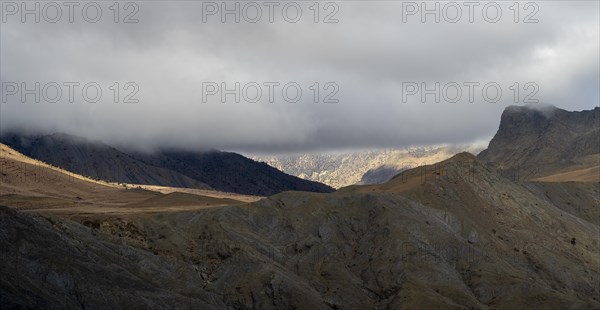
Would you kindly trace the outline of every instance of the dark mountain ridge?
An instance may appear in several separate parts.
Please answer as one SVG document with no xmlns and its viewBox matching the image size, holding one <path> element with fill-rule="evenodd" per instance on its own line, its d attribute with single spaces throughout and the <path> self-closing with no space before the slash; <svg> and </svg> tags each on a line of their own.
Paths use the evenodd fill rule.
<svg viewBox="0 0 600 310">
<path fill-rule="evenodd" d="M 319 183 L 301 179 L 284 173 L 263 163 L 256 162 L 238 154 L 218 151 L 196 152 L 169 150 L 160 151 L 153 154 L 127 153 L 99 141 L 94 141 L 79 137 L 60 133 L 48 135 L 21 135 L 14 133 L 5 133 L 0 138 L 1 142 L 28 156 L 67 170 L 93 178 L 114 182 L 208 189 L 252 195 L 271 195 L 284 191 L 292 190 L 322 192 L 332 192 L 333 188 Z"/>
<path fill-rule="evenodd" d="M 214 151 L 199 153 L 187 151 L 174 151 L 163 151 L 148 155 L 136 154 L 136 157 L 154 165 L 166 168 L 186 175 L 209 185 L 216 190 L 254 195 L 267 196 L 290 190 L 316 192 L 334 192 L 333 188 L 323 184 L 288 175 L 265 163 L 254 161 L 239 154 L 230 152 Z"/>
<path fill-rule="evenodd" d="M 12 133 L 2 135 L 0 138 L 3 143 L 28 156 L 69 171 L 96 179 L 122 183 L 157 185 L 206 189 L 212 188 L 206 184 L 177 172 L 160 167 L 148 164 L 134 157 L 115 148 L 98 141 L 89 140 L 84 138 L 65 134 L 59 134 L 26 136 Z"/>
</svg>

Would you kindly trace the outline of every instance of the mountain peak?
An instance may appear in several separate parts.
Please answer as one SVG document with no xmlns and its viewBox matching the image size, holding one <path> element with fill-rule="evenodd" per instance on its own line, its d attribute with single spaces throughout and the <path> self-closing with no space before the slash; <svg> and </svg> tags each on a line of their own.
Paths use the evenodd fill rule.
<svg viewBox="0 0 600 310">
<path fill-rule="evenodd" d="M 473 161 L 477 160 L 477 157 L 474 155 L 468 152 L 460 152 L 445 161 L 448 162 L 458 162 Z"/>
<path fill-rule="evenodd" d="M 515 105 L 510 105 L 505 108 L 505 112 L 507 111 L 512 112 L 533 111 L 538 111 L 542 112 L 546 111 L 550 111 L 563 110 L 551 104 L 541 103 L 537 103 L 537 104 Z"/>
<path fill-rule="evenodd" d="M 540 120 L 552 118 L 558 111 L 567 112 L 552 105 L 546 104 L 531 104 L 522 106 L 512 105 L 505 108 L 502 114 L 501 119 L 501 126 L 503 121 L 509 119 L 534 119 L 536 118 Z"/>
<path fill-rule="evenodd" d="M 571 112 L 547 105 L 511 106 L 506 108 L 502 115 L 499 129 L 486 150 L 482 151 L 477 157 L 481 161 L 501 169 L 509 171 L 535 167 L 537 177 L 541 176 L 571 164 L 578 158 L 599 153 L 600 149 L 598 135 L 600 128 L 600 108 L 575 112 Z"/>
</svg>

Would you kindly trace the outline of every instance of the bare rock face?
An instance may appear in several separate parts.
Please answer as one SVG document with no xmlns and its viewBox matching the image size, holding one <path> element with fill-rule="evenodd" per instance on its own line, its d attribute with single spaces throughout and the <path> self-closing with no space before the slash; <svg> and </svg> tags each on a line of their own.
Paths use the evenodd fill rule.
<svg viewBox="0 0 600 310">
<path fill-rule="evenodd" d="M 570 112 L 551 106 L 538 107 L 534 106 L 509 106 L 503 113 L 498 131 L 490 143 L 488 148 L 478 155 L 479 160 L 501 170 L 507 175 L 515 175 L 522 179 L 531 179 L 550 174 L 555 171 L 575 164 L 577 159 L 600 153 L 600 106 L 592 110 L 577 112 Z"/>
<path fill-rule="evenodd" d="M 286 173 L 305 179 L 323 183 L 335 188 L 339 188 L 356 184 L 362 185 L 369 184 L 380 184 L 384 183 L 400 172 L 417 166 L 434 163 L 447 159 L 460 152 L 467 151 L 473 153 L 481 152 L 482 148 L 476 145 L 435 145 L 431 146 L 422 146 L 351 152 L 322 154 L 304 154 L 273 156 L 253 156 L 252 158 L 258 161 L 264 162 Z"/>
<path fill-rule="evenodd" d="M 0 308 L 90 309 L 123 308 L 185 308 L 192 302 L 201 308 L 214 307 L 224 307 L 215 295 L 197 289 L 194 294 L 186 296 L 169 289 L 174 286 L 195 283 L 196 277 L 192 266 L 158 256 L 148 251 L 113 242 L 109 242 L 98 236 L 96 232 L 84 226 L 68 221 L 23 215 L 5 207 L 0 207 L 0 252 L 2 260 L 0 267 Z"/>
</svg>

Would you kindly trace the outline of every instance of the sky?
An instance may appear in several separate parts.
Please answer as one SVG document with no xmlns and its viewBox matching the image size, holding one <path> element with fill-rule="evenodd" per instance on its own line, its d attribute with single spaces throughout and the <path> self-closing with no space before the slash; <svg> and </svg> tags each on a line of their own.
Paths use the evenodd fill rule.
<svg viewBox="0 0 600 310">
<path fill-rule="evenodd" d="M 120 2 L 116 7 L 113 1 L 68 2 L 2 1 L 0 28 L 0 77 L 2 96 L 0 104 L 0 133 L 11 131 L 34 133 L 65 132 L 140 151 L 160 148 L 213 149 L 260 154 L 278 154 L 403 147 L 414 145 L 463 144 L 487 141 L 496 133 L 503 109 L 509 105 L 553 105 L 568 110 L 589 110 L 599 105 L 600 63 L 599 1 L 475 2 L 347 1 L 327 2 L 301 1 L 236 2 L 164 1 Z"/>
</svg>

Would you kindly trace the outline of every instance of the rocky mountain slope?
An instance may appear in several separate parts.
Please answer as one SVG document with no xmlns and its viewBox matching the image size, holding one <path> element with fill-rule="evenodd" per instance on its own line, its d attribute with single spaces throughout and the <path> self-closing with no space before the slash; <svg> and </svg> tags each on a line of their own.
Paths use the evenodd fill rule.
<svg viewBox="0 0 600 310">
<path fill-rule="evenodd" d="M 600 153 L 600 107 L 590 110 L 578 112 L 570 112 L 551 106 L 517 106 L 510 106 L 502 113 L 499 129 L 486 150 L 482 151 L 478 156 L 481 161 L 499 169 L 509 175 L 520 175 L 524 178 L 531 179 L 550 175 L 559 172 L 600 166 L 597 158 L 588 158 Z"/>
<path fill-rule="evenodd" d="M 112 188 L 89 180 L 69 188 L 62 178 L 52 182 L 35 176 L 39 172 L 18 155 L 4 156 L 7 169 L 0 175 L 0 204 L 10 207 L 0 209 L 0 308 L 114 308 L 289 309 L 600 309 L 600 189 L 597 181 L 546 182 L 515 178 L 467 153 L 460 153 L 446 160 L 405 170 L 384 184 L 348 186 L 332 193 L 285 192 L 248 203 L 208 199 L 188 193 L 165 194 L 137 189 Z M 78 205 L 63 213 L 65 201 Z"/>
<path fill-rule="evenodd" d="M 138 213 L 142 211 L 158 211 L 167 212 L 182 207 L 189 207 L 195 209 L 210 206 L 226 205 L 259 200 L 261 197 L 244 195 L 207 190 L 144 186 L 99 181 L 75 174 L 70 172 L 30 158 L 0 143 L 0 204 L 13 207 L 23 211 L 32 212 L 43 211 L 55 214 L 88 213 L 96 214 L 129 213 Z"/>
<path fill-rule="evenodd" d="M 139 159 L 99 141 L 94 141 L 79 137 L 65 134 L 37 135 L 32 136 L 9 133 L 1 135 L 0 139 L 3 143 L 28 156 L 81 175 L 88 176 L 92 178 L 114 182 L 171 186 L 210 189 L 209 185 L 174 171 L 146 163 Z"/>
<path fill-rule="evenodd" d="M 158 308 L 171 306 L 168 302 L 211 308 L 299 308 L 324 309 L 354 306 L 365 308 L 446 308 L 463 307 L 483 309 L 496 307 L 587 308 L 597 307 L 599 271 L 597 227 L 549 205 L 523 188 L 495 174 L 465 154 L 443 164 L 460 166 L 472 160 L 478 181 L 473 183 L 470 175 L 439 176 L 431 166 L 427 175 L 409 171 L 405 179 L 397 178 L 381 186 L 353 187 L 336 194 L 283 193 L 257 203 L 234 207 L 215 208 L 193 213 L 180 213 L 130 219 L 103 219 L 90 228 L 68 221 L 30 218 L 2 209 L 7 245 L 3 247 L 7 265 L 27 267 L 3 269 L 3 278 L 19 280 L 3 284 L 4 299 L 12 303 L 34 305 L 53 305 L 65 298 L 69 304 L 92 308 L 114 303 L 122 307 L 144 298 L 143 304 Z M 101 283 L 119 283 L 108 291 L 113 298 L 104 301 L 99 290 L 106 289 Z M 51 249 L 70 259 L 56 261 L 44 256 Z M 91 272 L 104 274 L 104 280 L 83 277 Z M 44 280 L 34 286 L 26 285 L 41 276 Z"/>
<path fill-rule="evenodd" d="M 252 203 L 199 209 L 191 211 L 115 215 L 82 213 L 57 217 L 48 212 L 37 211 L 41 216 L 0 208 L 0 254 L 4 258 L 0 270 L 0 305 L 7 307 L 17 306 L 54 308 L 61 304 L 90 309 L 140 305 L 153 308 L 187 307 L 209 309 L 288 308 L 311 309 L 349 308 L 490 309 L 538 308 L 545 309 L 591 309 L 600 307 L 600 230 L 598 224 L 577 215 L 575 210 L 566 210 L 566 201 L 586 209 L 598 194 L 598 187 L 568 189 L 572 197 L 562 197 L 560 183 L 552 183 L 556 188 L 530 188 L 528 184 L 510 180 L 480 162 L 471 154 L 463 153 L 438 164 L 409 169 L 383 185 L 351 186 L 331 194 L 286 192 Z M 168 195 L 161 199 L 149 198 L 152 203 L 168 202 L 175 197 Z M 194 202 L 187 195 L 184 202 Z"/>
<path fill-rule="evenodd" d="M 286 155 L 278 156 L 251 156 L 255 160 L 265 162 L 274 167 L 289 174 L 305 179 L 320 182 L 338 188 L 355 184 L 377 184 L 384 183 L 403 170 L 426 164 L 431 164 L 449 158 L 458 152 L 467 151 L 474 153 L 480 152 L 481 148 L 474 146 L 457 146 L 439 145 L 435 146 L 409 147 L 400 149 L 388 149 L 369 151 L 362 151 L 343 153 Z"/>
<path fill-rule="evenodd" d="M 59 134 L 35 136 L 27 136 L 5 133 L 0 139 L 3 143 L 28 156 L 79 174 L 102 180 L 127 183 L 208 189 L 252 195 L 270 195 L 288 190 L 330 192 L 334 190 L 325 185 L 288 175 L 263 163 L 259 163 L 234 153 L 214 151 L 198 153 L 179 151 L 164 151 L 149 155 L 140 153 L 126 153 L 103 143 L 65 134 Z"/>
<path fill-rule="evenodd" d="M 99 236 L 96 230 L 74 222 L 28 215 L 0 206 L 0 254 L 2 261 L 0 267 L 0 308 L 5 309 L 36 308 L 53 309 L 161 308 L 185 308 L 191 305 L 197 308 L 226 308 L 219 295 L 199 290 L 192 292 L 181 290 L 173 290 L 174 287 L 188 285 L 192 288 L 199 278 L 193 265 L 155 255 L 150 251 L 118 243 Z"/>
</svg>

